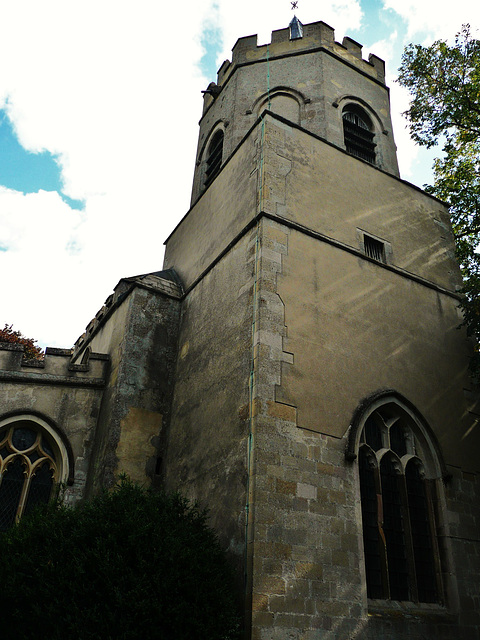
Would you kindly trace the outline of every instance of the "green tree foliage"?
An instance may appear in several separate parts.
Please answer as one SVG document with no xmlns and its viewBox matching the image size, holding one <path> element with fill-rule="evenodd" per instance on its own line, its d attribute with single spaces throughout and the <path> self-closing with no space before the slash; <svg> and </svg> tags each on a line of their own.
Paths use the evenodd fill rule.
<svg viewBox="0 0 480 640">
<path fill-rule="evenodd" d="M 230 640 L 238 637 L 238 620 L 232 574 L 214 534 L 206 525 L 206 514 L 177 494 L 169 495 L 145 490 L 127 480 L 123 480 L 113 491 L 104 493 L 74 509 L 53 504 L 32 514 L 0 537 L 0 614 L 2 638 L 69 640 L 151 640 L 197 640 L 201 638 L 212 640 Z"/>
<path fill-rule="evenodd" d="M 410 90 L 412 97 L 409 110 L 405 114 L 409 122 L 411 135 L 416 142 L 429 148 L 442 141 L 444 156 L 434 162 L 434 183 L 426 190 L 449 204 L 456 244 L 456 252 L 464 279 L 462 307 L 468 332 L 475 338 L 478 346 L 480 339 L 480 257 L 478 253 L 480 236 L 480 41 L 471 37 L 470 26 L 464 25 L 451 46 L 440 40 L 427 47 L 410 44 L 405 50 L 399 72 L 399 83 Z M 473 370 L 480 373 L 480 357 L 478 352 L 472 362 Z"/>
<path fill-rule="evenodd" d="M 24 359 L 31 360 L 29 359 L 42 360 L 44 356 L 42 349 L 36 344 L 36 340 L 27 338 L 19 331 L 13 329 L 13 325 L 5 324 L 4 328 L 0 330 L 0 342 L 19 344 L 24 346 Z"/>
</svg>

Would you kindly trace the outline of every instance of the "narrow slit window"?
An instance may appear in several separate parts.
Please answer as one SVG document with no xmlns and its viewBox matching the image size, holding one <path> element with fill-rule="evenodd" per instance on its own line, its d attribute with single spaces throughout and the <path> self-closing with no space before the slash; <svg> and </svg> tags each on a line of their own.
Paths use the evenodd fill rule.
<svg viewBox="0 0 480 640">
<path fill-rule="evenodd" d="M 219 172 L 222 164 L 223 148 L 224 135 L 222 131 L 218 131 L 213 137 L 208 148 L 205 172 L 205 187 L 209 186 Z"/>
</svg>

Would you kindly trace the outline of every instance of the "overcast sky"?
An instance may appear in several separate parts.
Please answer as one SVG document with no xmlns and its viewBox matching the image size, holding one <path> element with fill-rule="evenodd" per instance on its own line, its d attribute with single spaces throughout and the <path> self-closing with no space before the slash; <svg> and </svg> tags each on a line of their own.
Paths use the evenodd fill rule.
<svg viewBox="0 0 480 640">
<path fill-rule="evenodd" d="M 201 92 L 214 79 L 222 60 L 229 58 L 236 38 L 258 33 L 258 45 L 270 42 L 270 31 L 288 26 L 293 14 L 289 0 L 188 0 L 181 5 L 142 0 L 0 0 L 0 269 L 1 277 L 0 324 L 9 323 L 44 346 L 71 347 L 121 277 L 160 270 L 163 262 L 163 241 L 188 209 L 202 99 Z M 480 4 L 477 0 L 332 0 L 299 0 L 295 13 L 303 23 L 322 20 L 334 28 L 339 42 L 346 34 L 364 45 L 364 57 L 373 52 L 387 61 L 387 81 L 392 91 L 392 112 L 402 178 L 421 186 L 431 178 L 429 171 L 434 154 L 420 151 L 411 144 L 400 113 L 408 107 L 407 96 L 394 82 L 403 47 L 409 42 L 428 44 L 437 38 L 451 39 L 466 21 L 479 38 Z"/>
</svg>

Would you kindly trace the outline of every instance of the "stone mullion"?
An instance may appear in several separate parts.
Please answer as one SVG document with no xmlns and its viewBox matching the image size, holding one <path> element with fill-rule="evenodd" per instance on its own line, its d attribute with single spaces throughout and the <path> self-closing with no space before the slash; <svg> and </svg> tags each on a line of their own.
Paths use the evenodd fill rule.
<svg viewBox="0 0 480 640">
<path fill-rule="evenodd" d="M 388 565 L 385 534 L 383 528 L 383 502 L 380 471 L 380 461 L 377 460 L 377 463 L 373 470 L 377 494 L 377 517 L 379 536 L 379 540 L 378 540 L 381 563 L 382 584 L 384 592 L 384 596 L 386 599 L 390 598 L 390 591 L 388 573 Z"/>
<path fill-rule="evenodd" d="M 31 466 L 29 462 L 26 457 L 22 456 L 25 459 L 23 461 L 26 467 L 24 474 L 25 478 L 22 489 L 16 513 L 16 522 L 18 522 L 22 515 L 24 509 L 32 475 L 31 470 Z"/>
<path fill-rule="evenodd" d="M 407 491 L 405 475 L 403 473 L 398 477 L 402 504 L 402 516 L 404 524 L 404 532 L 408 570 L 410 594 L 410 599 L 415 602 L 418 602 L 418 592 L 415 563 L 415 557 L 411 525 L 408 504 L 408 493 Z"/>
</svg>

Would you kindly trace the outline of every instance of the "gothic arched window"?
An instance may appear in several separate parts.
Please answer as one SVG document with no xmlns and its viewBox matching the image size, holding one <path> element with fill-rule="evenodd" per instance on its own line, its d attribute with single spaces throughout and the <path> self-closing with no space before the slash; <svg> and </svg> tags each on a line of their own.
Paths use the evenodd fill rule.
<svg viewBox="0 0 480 640">
<path fill-rule="evenodd" d="M 376 160 L 373 126 L 372 121 L 365 111 L 355 104 L 350 104 L 344 107 L 342 115 L 345 147 L 348 153 L 374 164 Z"/>
<path fill-rule="evenodd" d="M 57 440 L 52 433 L 52 429 L 41 420 L 36 418 L 30 419 L 26 416 L 19 416 L 14 419 L 3 421 L 3 426 L 0 425 L 0 531 L 4 531 L 39 504 L 46 503 L 51 499 L 54 487 L 63 478 L 65 467 L 63 452 L 64 447 Z"/>
<path fill-rule="evenodd" d="M 372 599 L 437 603 L 442 600 L 441 574 L 433 504 L 435 500 L 435 487 L 427 472 L 428 461 L 431 457 L 431 452 L 427 452 L 424 439 L 416 431 L 415 421 L 397 405 L 391 402 L 377 407 L 365 421 L 360 436 L 358 460 L 359 468 L 364 550 L 367 588 L 367 596 Z"/>
<path fill-rule="evenodd" d="M 206 155 L 205 178 L 204 186 L 207 187 L 214 179 L 220 171 L 222 161 L 223 149 L 224 134 L 222 130 L 218 130 L 214 135 L 208 146 Z"/>
</svg>

